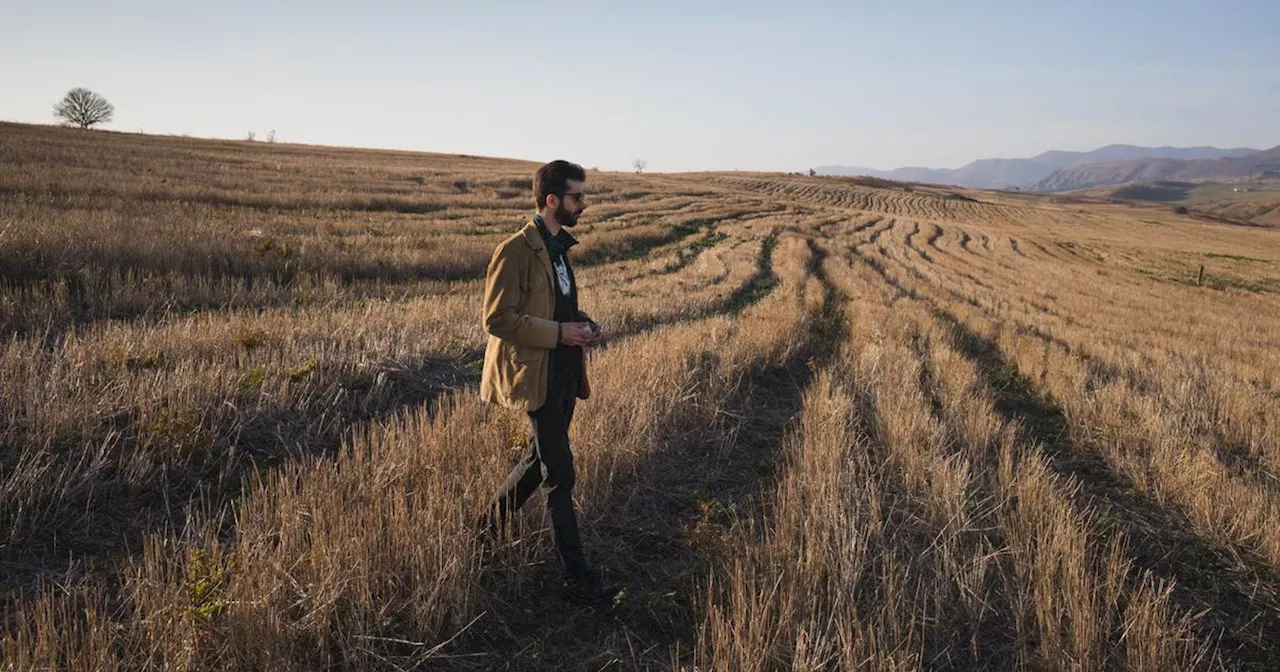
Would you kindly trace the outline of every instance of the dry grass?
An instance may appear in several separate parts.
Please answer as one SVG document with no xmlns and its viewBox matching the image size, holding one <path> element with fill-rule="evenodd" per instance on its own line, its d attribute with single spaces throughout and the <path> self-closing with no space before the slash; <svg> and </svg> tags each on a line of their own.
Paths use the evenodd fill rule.
<svg viewBox="0 0 1280 672">
<path fill-rule="evenodd" d="M 1053 476 L 1038 448 L 1000 418 L 975 366 L 952 347 L 941 324 L 916 305 L 887 309 L 896 297 L 847 266 L 833 262 L 827 271 L 849 297 L 852 322 L 842 355 L 807 393 L 802 418 L 786 445 L 784 475 L 778 484 L 771 516 L 743 521 L 738 533 L 746 553 L 726 562 L 724 586 L 712 586 L 702 634 L 703 663 L 715 669 L 909 669 L 928 668 L 968 669 L 989 665 L 1054 669 L 1187 669 L 1206 655 L 1185 618 L 1171 615 L 1167 597 L 1145 576 L 1132 580 L 1123 536 L 1104 542 L 1089 538 L 1097 517 L 1070 501 L 1070 484 Z"/>
<path fill-rule="evenodd" d="M 575 251 L 585 308 L 615 336 L 591 357 L 594 397 L 580 406 L 572 432 L 585 537 L 605 576 L 625 586 L 610 605 L 576 606 L 559 598 L 544 511 L 531 502 L 514 539 L 485 552 L 468 527 L 515 458 L 528 428 L 522 414 L 483 406 L 476 397 L 480 276 L 490 251 L 528 213 L 530 164 L 499 159 L 196 140 L 0 125 L 0 572 L 5 590 L 0 645 L 5 669 L 665 669 L 1271 669 L 1280 654 L 1280 498 L 1279 233 L 1176 217 L 1160 208 L 1079 204 L 834 179 L 752 174 L 657 175 L 589 174 L 590 204 Z"/>
</svg>

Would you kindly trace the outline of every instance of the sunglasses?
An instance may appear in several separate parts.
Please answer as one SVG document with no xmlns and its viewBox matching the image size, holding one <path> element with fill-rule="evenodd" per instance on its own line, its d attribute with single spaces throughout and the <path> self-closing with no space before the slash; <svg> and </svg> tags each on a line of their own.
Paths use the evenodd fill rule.
<svg viewBox="0 0 1280 672">
<path fill-rule="evenodd" d="M 572 197 L 573 199 L 580 203 L 584 202 L 585 198 L 585 192 L 567 192 L 563 194 L 562 198 L 568 198 Z"/>
</svg>

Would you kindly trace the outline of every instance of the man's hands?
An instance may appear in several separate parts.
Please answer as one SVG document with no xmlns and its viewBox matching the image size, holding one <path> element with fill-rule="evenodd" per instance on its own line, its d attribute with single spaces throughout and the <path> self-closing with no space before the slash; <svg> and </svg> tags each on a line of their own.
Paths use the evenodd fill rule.
<svg viewBox="0 0 1280 672">
<path fill-rule="evenodd" d="M 566 322 L 561 324 L 560 329 L 560 344 L 570 346 L 584 346 L 590 344 L 594 334 L 589 322 Z"/>
<path fill-rule="evenodd" d="M 593 322 L 566 322 L 560 324 L 560 344 L 570 346 L 588 347 L 597 345 L 604 340 L 603 328 Z"/>
</svg>

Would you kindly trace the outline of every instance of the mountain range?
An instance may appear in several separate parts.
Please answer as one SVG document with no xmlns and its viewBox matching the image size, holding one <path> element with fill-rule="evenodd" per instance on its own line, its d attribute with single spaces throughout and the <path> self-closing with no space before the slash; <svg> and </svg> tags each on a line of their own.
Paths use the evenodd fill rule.
<svg viewBox="0 0 1280 672">
<path fill-rule="evenodd" d="M 815 168 L 820 175 L 865 175 L 894 180 L 954 185 L 982 189 L 1032 188 L 1061 170 L 1094 164 L 1110 164 L 1141 160 L 1163 160 L 1186 161 L 1245 157 L 1257 153 L 1257 149 L 1243 148 L 1222 149 L 1213 147 L 1143 147 L 1119 144 L 1114 144 L 1087 152 L 1051 150 L 1030 158 L 996 159 L 979 159 L 956 169 L 941 169 L 921 167 L 907 167 L 890 170 L 882 170 L 834 165 Z M 1053 184 L 1066 184 L 1064 180 Z"/>
<path fill-rule="evenodd" d="M 1147 183 L 1162 181 L 1196 182 L 1210 180 L 1226 180 L 1253 177 L 1267 172 L 1280 173 L 1280 146 L 1243 156 L 1227 156 L 1222 158 L 1193 160 L 1165 158 L 1153 158 L 1080 165 L 1060 169 L 1029 187 L 1033 191 L 1056 192 L 1140 182 Z"/>
</svg>

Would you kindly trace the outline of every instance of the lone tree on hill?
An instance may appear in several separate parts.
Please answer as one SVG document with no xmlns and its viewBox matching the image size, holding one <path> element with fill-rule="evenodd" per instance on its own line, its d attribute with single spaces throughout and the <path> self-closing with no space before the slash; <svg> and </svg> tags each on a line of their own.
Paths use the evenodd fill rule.
<svg viewBox="0 0 1280 672">
<path fill-rule="evenodd" d="M 77 87 L 69 91 L 64 98 L 54 106 L 54 116 L 63 120 L 67 123 L 76 125 L 82 128 L 88 128 L 92 125 L 110 121 L 114 110 L 113 105 L 100 95 L 87 89 Z"/>
<path fill-rule="evenodd" d="M 634 161 L 633 166 L 638 174 L 643 171 L 647 165 L 647 162 L 643 159 L 638 159 Z"/>
</svg>

